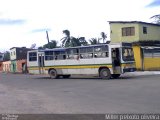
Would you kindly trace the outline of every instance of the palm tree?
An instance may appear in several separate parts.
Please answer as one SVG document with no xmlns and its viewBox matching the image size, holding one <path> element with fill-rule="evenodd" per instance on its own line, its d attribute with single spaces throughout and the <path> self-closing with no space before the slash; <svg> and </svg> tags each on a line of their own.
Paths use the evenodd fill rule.
<svg viewBox="0 0 160 120">
<path fill-rule="evenodd" d="M 51 42 L 49 42 L 49 43 L 44 45 L 43 48 L 50 48 L 50 49 L 58 47 L 57 46 L 57 41 L 55 40 L 51 40 Z"/>
<path fill-rule="evenodd" d="M 85 38 L 86 37 L 80 37 L 76 39 L 79 41 L 79 46 L 84 46 L 88 45 L 88 43 Z"/>
<path fill-rule="evenodd" d="M 62 43 L 62 47 L 73 47 L 78 46 L 87 45 L 87 40 L 86 42 L 85 37 L 82 37 L 76 38 L 72 36 L 70 36 L 70 31 L 68 30 L 63 30 L 63 34 L 65 34 L 65 37 L 61 39 Z"/>
<path fill-rule="evenodd" d="M 80 43 L 78 39 L 74 37 L 71 37 L 70 40 L 70 44 L 71 42 L 70 47 L 80 46 Z"/>
<path fill-rule="evenodd" d="M 101 38 L 91 38 L 89 41 L 91 45 L 99 44 L 101 42 L 99 42 Z"/>
<path fill-rule="evenodd" d="M 39 49 L 43 49 L 50 48 L 48 49 L 57 48 L 57 41 L 55 40 L 50 40 L 52 41 L 38 48 Z"/>
<path fill-rule="evenodd" d="M 63 34 L 66 34 L 64 35 L 66 36 L 61 39 L 62 43 L 62 47 L 67 47 L 71 46 L 71 42 L 70 31 L 68 30 L 63 30 Z"/>
<path fill-rule="evenodd" d="M 107 34 L 104 33 L 106 32 L 101 32 L 101 36 L 104 44 L 106 39 L 107 38 Z"/>
</svg>

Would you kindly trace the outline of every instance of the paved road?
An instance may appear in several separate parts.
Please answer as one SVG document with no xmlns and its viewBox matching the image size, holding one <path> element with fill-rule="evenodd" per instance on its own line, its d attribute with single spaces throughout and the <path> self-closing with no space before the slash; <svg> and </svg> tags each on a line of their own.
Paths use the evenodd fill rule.
<svg viewBox="0 0 160 120">
<path fill-rule="evenodd" d="M 160 75 L 151 75 L 143 76 L 145 75 L 139 76 L 123 76 L 119 79 L 103 80 L 95 78 L 81 78 L 73 77 L 70 79 L 58 79 L 52 80 L 46 76 L 34 75 L 9 74 L 0 73 L 0 113 L 61 113 L 160 113 L 160 107 Z"/>
</svg>

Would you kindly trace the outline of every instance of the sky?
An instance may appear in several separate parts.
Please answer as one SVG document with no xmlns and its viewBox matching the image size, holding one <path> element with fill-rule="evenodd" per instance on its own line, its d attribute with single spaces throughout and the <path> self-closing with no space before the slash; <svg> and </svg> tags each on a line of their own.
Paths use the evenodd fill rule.
<svg viewBox="0 0 160 120">
<path fill-rule="evenodd" d="M 36 44 L 36 48 L 37 47 L 41 46 L 47 43 L 46 34 L 46 29 L 48 32 L 50 40 L 56 40 L 60 45 L 60 39 L 64 37 L 62 31 L 66 29 L 70 31 L 71 36 L 78 37 L 85 37 L 88 41 L 88 39 L 96 37 L 100 37 L 100 32 L 105 32 L 108 36 L 107 40 L 111 39 L 109 37 L 110 30 L 108 21 L 135 21 L 152 22 L 150 18 L 152 16 L 160 13 L 160 0 L 0 0 L 0 52 L 6 51 L 13 47 L 26 47 L 30 48 L 32 44 Z"/>
</svg>

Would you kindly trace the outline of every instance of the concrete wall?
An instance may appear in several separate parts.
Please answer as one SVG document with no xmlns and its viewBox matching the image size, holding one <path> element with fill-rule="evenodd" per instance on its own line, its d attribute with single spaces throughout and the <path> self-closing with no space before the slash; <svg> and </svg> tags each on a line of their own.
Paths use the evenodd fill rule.
<svg viewBox="0 0 160 120">
<path fill-rule="evenodd" d="M 139 40 L 144 40 L 142 41 L 147 40 L 145 41 L 150 40 L 160 40 L 160 26 L 151 25 L 145 24 L 139 24 Z M 147 34 L 143 34 L 143 27 L 147 27 Z"/>
<path fill-rule="evenodd" d="M 13 73 L 17 72 L 17 67 L 16 60 L 12 61 L 11 62 L 11 72 Z"/>
<path fill-rule="evenodd" d="M 143 66 L 142 61 L 143 61 L 142 58 L 143 60 L 142 56 L 141 47 L 139 46 L 133 46 L 134 55 L 136 66 L 137 71 L 138 70 L 142 70 L 143 68 Z"/>
<path fill-rule="evenodd" d="M 138 24 L 130 23 L 131 24 L 127 23 L 111 23 L 110 26 L 111 33 L 110 34 L 111 41 L 112 43 L 127 42 L 133 42 L 139 40 L 139 29 Z M 135 27 L 135 35 L 133 36 L 122 36 L 122 28 L 124 27 Z"/>
<path fill-rule="evenodd" d="M 110 29 L 111 31 L 110 36 L 111 42 L 115 43 L 122 42 L 132 42 L 144 40 L 160 40 L 160 25 L 157 25 L 140 22 L 141 23 L 137 22 L 125 22 L 127 23 L 123 22 L 114 22 L 112 23 L 111 21 L 110 25 Z M 135 27 L 135 35 L 133 36 L 122 36 L 122 28 L 124 28 L 125 27 Z M 147 29 L 147 34 L 144 34 L 143 31 L 143 27 L 146 27 Z"/>
<path fill-rule="evenodd" d="M 15 60 L 16 58 L 16 48 L 12 48 L 10 51 L 10 60 Z"/>
<path fill-rule="evenodd" d="M 26 67 L 27 63 L 27 60 L 23 59 L 24 60 L 19 60 L 15 61 L 17 62 L 17 72 L 22 73 L 27 72 L 25 71 L 27 67 L 27 65 Z"/>
</svg>

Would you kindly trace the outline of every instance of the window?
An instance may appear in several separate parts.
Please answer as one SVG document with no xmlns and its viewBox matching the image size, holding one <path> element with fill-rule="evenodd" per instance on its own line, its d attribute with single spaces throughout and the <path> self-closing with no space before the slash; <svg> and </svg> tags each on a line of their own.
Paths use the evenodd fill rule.
<svg viewBox="0 0 160 120">
<path fill-rule="evenodd" d="M 53 52 L 54 51 L 45 51 L 45 60 L 53 60 L 54 58 L 54 56 L 52 55 L 54 55 Z"/>
<path fill-rule="evenodd" d="M 101 58 L 105 57 L 108 57 L 108 46 L 106 45 L 102 45 L 104 46 L 98 46 L 94 47 L 94 57 L 96 58 L 98 58 L 103 57 Z"/>
<path fill-rule="evenodd" d="M 56 51 L 54 52 L 55 56 L 55 60 L 65 60 L 66 58 L 66 52 L 64 51 Z"/>
<path fill-rule="evenodd" d="M 122 57 L 124 61 L 133 61 L 134 60 L 134 56 L 133 49 L 131 48 L 123 47 L 122 50 Z"/>
<path fill-rule="evenodd" d="M 80 48 L 80 58 L 83 59 L 89 58 L 93 58 L 93 47 L 83 47 L 85 48 Z"/>
<path fill-rule="evenodd" d="M 122 29 L 122 36 L 134 36 L 135 34 L 135 28 L 133 27 L 125 27 L 123 28 Z"/>
<path fill-rule="evenodd" d="M 143 34 L 147 34 L 147 27 L 143 27 Z"/>
<path fill-rule="evenodd" d="M 30 52 L 29 55 L 29 61 L 37 61 L 37 52 Z"/>
<path fill-rule="evenodd" d="M 45 59 L 46 61 L 53 60 L 62 60 L 66 59 L 66 55 L 65 51 L 45 51 Z"/>
<path fill-rule="evenodd" d="M 77 48 L 70 48 L 72 49 L 68 49 L 67 52 L 67 59 L 78 59 L 79 55 L 79 49 Z"/>
</svg>

